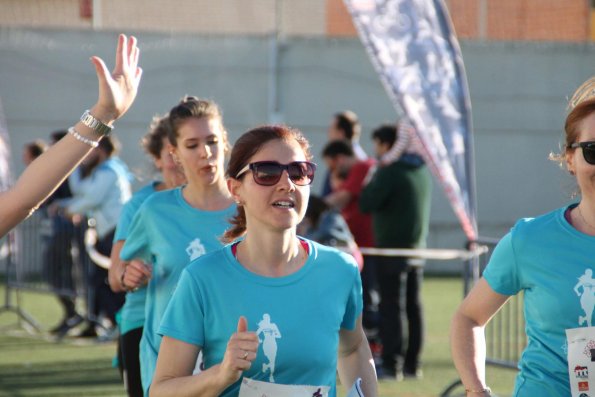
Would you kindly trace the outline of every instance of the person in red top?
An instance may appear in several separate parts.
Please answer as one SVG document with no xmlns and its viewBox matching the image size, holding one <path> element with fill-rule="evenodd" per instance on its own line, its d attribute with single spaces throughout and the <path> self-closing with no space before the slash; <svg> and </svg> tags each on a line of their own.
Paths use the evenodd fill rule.
<svg viewBox="0 0 595 397">
<path fill-rule="evenodd" d="M 322 152 L 322 156 L 334 179 L 331 183 L 333 187 L 333 192 L 323 198 L 330 207 L 340 210 L 356 242 L 359 247 L 374 247 L 375 243 L 371 215 L 362 213 L 359 209 L 359 198 L 368 174 L 375 165 L 375 160 L 369 158 L 365 160 L 358 159 L 350 142 L 345 140 L 337 140 L 327 143 Z M 373 262 L 373 257 L 364 255 L 364 265 L 361 273 L 364 303 L 363 320 L 364 326 L 368 332 L 369 339 L 373 342 L 373 330 L 377 328 L 377 303 L 373 299 L 373 292 L 376 288 L 376 280 Z"/>
<path fill-rule="evenodd" d="M 325 163 L 335 178 L 344 179 L 336 182 L 333 192 L 325 197 L 325 202 L 330 206 L 340 210 L 348 225 L 358 245 L 362 247 L 373 247 L 374 243 L 371 216 L 360 211 L 358 207 L 358 200 L 363 187 L 366 176 L 375 163 L 373 159 L 360 160 L 355 156 L 353 148 L 348 141 L 338 140 L 327 144 L 322 153 Z"/>
</svg>

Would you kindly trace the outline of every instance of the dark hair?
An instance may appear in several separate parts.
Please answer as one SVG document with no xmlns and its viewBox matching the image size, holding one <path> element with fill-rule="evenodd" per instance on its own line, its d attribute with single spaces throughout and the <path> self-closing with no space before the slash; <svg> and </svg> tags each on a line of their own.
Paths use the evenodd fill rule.
<svg viewBox="0 0 595 397">
<path fill-rule="evenodd" d="M 372 131 L 372 139 L 376 140 L 384 144 L 388 144 L 389 148 L 393 146 L 397 139 L 398 133 L 396 126 L 393 124 L 383 124 Z"/>
<path fill-rule="evenodd" d="M 321 215 L 330 208 L 323 199 L 318 196 L 312 194 L 309 198 L 308 205 L 306 210 L 305 217 L 311 220 L 312 225 L 318 226 L 320 219 Z"/>
<path fill-rule="evenodd" d="M 322 154 L 323 158 L 327 158 L 326 157 L 334 159 L 339 155 L 345 155 L 351 157 L 355 156 L 353 148 L 350 142 L 345 140 L 335 140 L 326 144 L 323 149 Z"/>
<path fill-rule="evenodd" d="M 52 143 L 55 143 L 62 139 L 62 138 L 68 134 L 67 130 L 60 129 L 62 130 L 57 130 L 51 133 L 50 136 Z"/>
<path fill-rule="evenodd" d="M 171 124 L 168 115 L 162 116 L 154 116 L 150 125 L 148 133 L 141 139 L 141 145 L 145 151 L 156 159 L 160 158 L 163 147 L 163 140 L 169 137 L 171 129 Z"/>
<path fill-rule="evenodd" d="M 218 119 L 223 127 L 224 137 L 227 144 L 227 134 L 223 126 L 222 115 L 220 109 L 216 103 L 212 101 L 186 95 L 180 100 L 179 104 L 172 108 L 169 113 L 169 117 L 171 126 L 168 136 L 170 143 L 177 147 L 177 139 L 179 136 L 179 128 L 186 120 L 193 117 L 198 118 Z"/>
<path fill-rule="evenodd" d="M 230 157 L 226 174 L 228 178 L 236 178 L 237 174 L 241 171 L 254 155 L 267 143 L 271 141 L 278 140 L 289 141 L 294 140 L 299 144 L 303 151 L 307 160 L 311 160 L 312 156 L 310 152 L 310 144 L 304 136 L 299 130 L 283 125 L 263 125 L 250 130 L 243 134 L 234 144 Z M 246 230 L 246 220 L 244 208 L 238 205 L 237 212 L 230 221 L 232 226 L 225 232 L 222 238 L 223 242 L 230 242 L 245 234 Z"/>
<path fill-rule="evenodd" d="M 339 168 L 334 170 L 331 174 L 334 177 L 340 180 L 341 181 L 345 181 L 349 175 L 350 170 L 346 169 L 343 169 L 339 167 Z"/>
<path fill-rule="evenodd" d="M 99 144 L 98 149 L 99 149 L 105 152 L 108 156 L 108 157 L 116 153 L 120 150 L 120 144 L 116 137 L 114 135 L 110 134 L 103 137 L 99 142 Z"/>
<path fill-rule="evenodd" d="M 47 144 L 43 141 L 38 139 L 38 140 L 33 141 L 25 144 L 26 149 L 33 158 L 34 159 L 38 157 L 47 149 Z"/>
<path fill-rule="evenodd" d="M 352 111 L 347 110 L 336 114 L 335 113 L 336 127 L 344 132 L 345 138 L 350 141 L 357 137 L 361 134 L 361 126 L 358 119 L 357 115 Z"/>
</svg>

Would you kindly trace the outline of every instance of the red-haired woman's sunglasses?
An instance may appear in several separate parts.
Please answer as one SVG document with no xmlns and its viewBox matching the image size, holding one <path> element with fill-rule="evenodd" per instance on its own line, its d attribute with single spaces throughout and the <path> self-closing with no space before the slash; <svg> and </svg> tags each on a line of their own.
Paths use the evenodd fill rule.
<svg viewBox="0 0 595 397">
<path fill-rule="evenodd" d="M 283 164 L 273 161 L 260 161 L 248 164 L 239 171 L 235 178 L 238 179 L 245 173 L 250 170 L 256 183 L 265 186 L 271 186 L 276 184 L 280 181 L 283 171 L 287 171 L 290 179 L 295 185 L 302 186 L 310 185 L 313 181 L 317 164 L 306 161 L 297 161 L 287 164 Z"/>
</svg>

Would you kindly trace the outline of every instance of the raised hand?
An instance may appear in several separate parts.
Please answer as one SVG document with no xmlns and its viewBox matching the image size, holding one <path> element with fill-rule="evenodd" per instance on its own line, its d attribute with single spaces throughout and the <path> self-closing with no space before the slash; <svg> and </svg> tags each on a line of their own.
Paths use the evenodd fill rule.
<svg viewBox="0 0 595 397">
<path fill-rule="evenodd" d="M 249 332 L 247 329 L 247 321 L 245 317 L 241 316 L 238 321 L 237 330 L 229 339 L 223 361 L 220 366 L 220 373 L 223 378 L 225 384 L 229 385 L 237 381 L 240 377 L 242 372 L 248 370 L 251 366 L 252 362 L 256 359 L 259 343 L 258 338 L 255 332 Z"/>
<path fill-rule="evenodd" d="M 140 51 L 137 45 L 137 39 L 133 36 L 127 38 L 125 34 L 120 34 L 118 40 L 115 65 L 113 70 L 110 74 L 102 58 L 95 56 L 90 58 L 95 67 L 98 79 L 99 88 L 99 92 L 97 104 L 91 110 L 91 114 L 108 125 L 123 115 L 130 107 L 135 99 L 142 74 L 142 69 L 138 66 L 139 54 Z"/>
</svg>

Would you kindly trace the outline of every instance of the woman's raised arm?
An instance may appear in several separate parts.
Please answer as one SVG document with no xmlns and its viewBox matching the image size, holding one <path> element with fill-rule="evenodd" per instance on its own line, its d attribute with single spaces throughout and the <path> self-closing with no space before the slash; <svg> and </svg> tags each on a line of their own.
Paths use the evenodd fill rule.
<svg viewBox="0 0 595 397">
<path fill-rule="evenodd" d="M 68 176 L 88 153 L 94 148 L 105 132 L 111 130 L 111 125 L 127 111 L 134 101 L 143 70 L 138 66 L 139 50 L 135 36 L 128 38 L 121 33 L 118 40 L 114 70 L 109 72 L 103 60 L 93 55 L 91 60 L 95 67 L 99 86 L 97 103 L 70 129 L 68 134 L 28 166 L 12 188 L 5 192 L 0 193 L 0 238 L 10 230 L 34 211 Z"/>
</svg>

